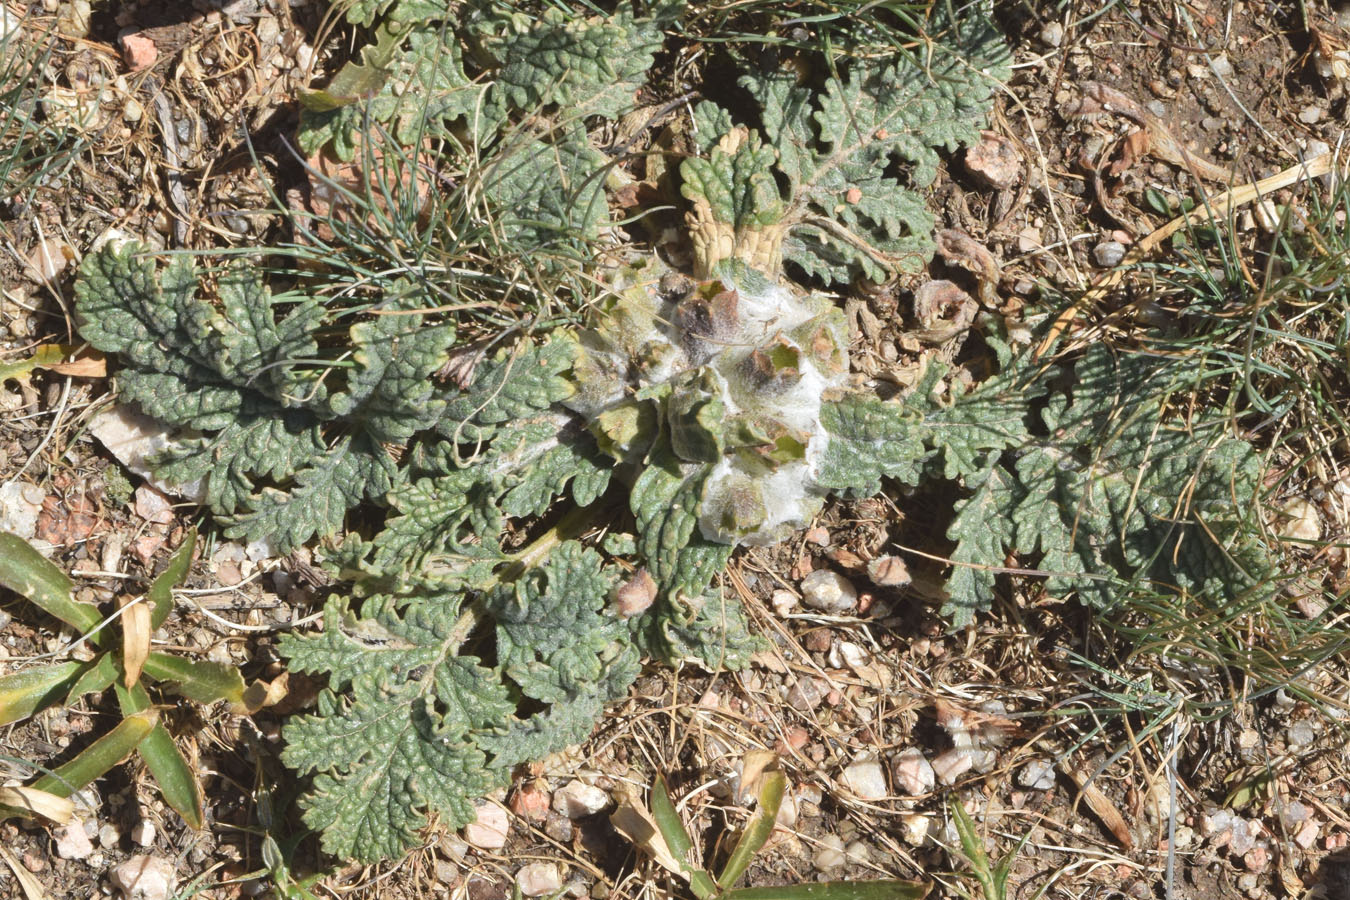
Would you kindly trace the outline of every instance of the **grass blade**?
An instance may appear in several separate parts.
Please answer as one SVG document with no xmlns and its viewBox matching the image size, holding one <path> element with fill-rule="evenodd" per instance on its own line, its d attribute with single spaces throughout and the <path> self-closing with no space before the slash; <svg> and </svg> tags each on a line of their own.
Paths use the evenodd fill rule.
<svg viewBox="0 0 1350 900">
<path fill-rule="evenodd" d="M 37 711 L 62 700 L 86 671 L 86 664 L 78 662 L 68 662 L 59 664 L 30 669 L 0 677 L 0 726 L 26 718 Z"/>
<path fill-rule="evenodd" d="M 774 769 L 764 773 L 759 791 L 757 809 L 717 879 L 719 885 L 724 889 L 731 887 L 744 873 L 754 855 L 761 849 L 773 831 L 786 785 L 786 779 L 781 771 Z"/>
<path fill-rule="evenodd" d="M 107 772 L 128 757 L 151 731 L 158 721 L 157 713 L 151 709 L 125 718 L 110 732 L 97 740 L 69 762 L 36 780 L 30 787 L 60 797 L 67 797 Z"/>
<path fill-rule="evenodd" d="M 242 706 L 244 702 L 245 683 L 237 667 L 205 660 L 190 660 L 153 650 L 147 657 L 141 672 L 153 680 L 173 682 L 178 692 L 186 698 L 204 704 L 225 700 L 236 706 Z"/>
<path fill-rule="evenodd" d="M 195 830 L 202 829 L 204 821 L 202 788 L 195 773 L 162 723 L 157 723 L 136 749 L 158 785 L 165 802 L 172 808 Z M 136 684 L 128 690 L 117 684 L 116 691 L 124 715 L 132 715 L 152 709 L 149 697 L 142 685 Z"/>
<path fill-rule="evenodd" d="M 188 533 L 179 549 L 175 553 L 162 573 L 154 579 L 147 593 L 147 599 L 152 610 L 151 623 L 151 631 L 161 627 L 173 608 L 172 589 L 184 579 L 190 567 L 197 540 L 197 532 L 195 526 Z"/>
<path fill-rule="evenodd" d="M 76 601 L 72 596 L 73 584 L 69 577 L 43 556 L 25 540 L 11 533 L 3 532 L 0 536 L 0 584 L 19 594 L 82 634 L 93 632 L 102 623 L 102 617 L 94 606 Z M 92 641 L 101 645 L 101 634 L 94 634 Z"/>
</svg>

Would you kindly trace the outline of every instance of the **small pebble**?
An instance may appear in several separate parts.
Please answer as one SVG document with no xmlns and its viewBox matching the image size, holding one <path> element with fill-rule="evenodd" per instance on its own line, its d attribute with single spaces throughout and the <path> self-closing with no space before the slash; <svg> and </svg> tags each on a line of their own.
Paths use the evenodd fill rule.
<svg viewBox="0 0 1350 900">
<path fill-rule="evenodd" d="M 902 839 L 911 846 L 921 847 L 927 840 L 931 824 L 930 816 L 918 814 L 908 814 L 902 816 L 901 822 L 902 826 Z"/>
<path fill-rule="evenodd" d="M 549 810 L 550 798 L 548 792 L 533 783 L 525 783 L 511 797 L 510 804 L 512 812 L 521 818 L 534 823 L 541 823 L 545 821 Z"/>
<path fill-rule="evenodd" d="M 1211 59 L 1211 71 L 1221 78 L 1227 78 L 1233 74 L 1233 70 L 1232 65 L 1226 54 L 1219 54 Z"/>
<path fill-rule="evenodd" d="M 1301 123 L 1312 125 L 1320 121 L 1323 115 L 1322 108 L 1314 104 L 1310 104 L 1302 109 L 1298 114 L 1298 118 Z"/>
<path fill-rule="evenodd" d="M 149 848 L 155 843 L 156 831 L 154 823 L 146 819 L 140 819 L 133 827 L 131 833 L 132 841 L 143 848 Z"/>
<path fill-rule="evenodd" d="M 1280 823 L 1287 829 L 1293 830 L 1312 817 L 1307 806 L 1296 800 L 1292 800 L 1284 804 L 1280 810 Z"/>
<path fill-rule="evenodd" d="M 1032 790 L 1047 791 L 1054 787 L 1056 778 L 1053 766 L 1049 761 L 1041 759 L 1033 759 L 1023 766 L 1016 778 L 1018 785 Z"/>
<path fill-rule="evenodd" d="M 882 556 L 874 559 L 867 564 L 867 572 L 870 580 L 877 586 L 902 587 L 911 585 L 912 579 L 905 563 L 896 556 Z"/>
<path fill-rule="evenodd" d="M 1318 733 L 1309 720 L 1303 720 L 1290 725 L 1285 731 L 1286 742 L 1290 750 L 1299 750 L 1314 744 Z"/>
<path fill-rule="evenodd" d="M 484 801 L 477 806 L 477 819 L 463 828 L 463 839 L 469 844 L 483 850 L 498 850 L 505 846 L 510 828 L 506 811 L 494 803 Z"/>
<path fill-rule="evenodd" d="M 105 823 L 99 828 L 98 837 L 100 845 L 105 849 L 112 849 L 116 847 L 120 841 L 121 835 L 117 828 L 110 823 Z"/>
<path fill-rule="evenodd" d="M 440 859 L 436 859 L 434 866 L 434 870 L 436 879 L 439 883 L 452 888 L 458 885 L 461 880 L 461 876 L 459 868 L 454 864 L 446 860 Z"/>
<path fill-rule="evenodd" d="M 805 577 L 800 584 L 804 604 L 809 607 L 833 614 L 841 614 L 853 608 L 857 602 L 857 592 L 853 585 L 841 575 L 828 570 L 816 570 Z"/>
<path fill-rule="evenodd" d="M 574 829 L 572 821 L 565 816 L 555 812 L 550 812 L 546 819 L 544 827 L 545 833 L 552 839 L 561 843 L 568 843 L 572 840 Z"/>
<path fill-rule="evenodd" d="M 785 699 L 790 707 L 800 712 L 809 712 L 819 706 L 828 691 L 827 686 L 813 676 L 806 675 L 799 677 L 793 685 L 788 689 Z"/>
<path fill-rule="evenodd" d="M 1316 506 L 1307 499 L 1300 497 L 1294 497 L 1282 504 L 1279 510 L 1277 530 L 1280 536 L 1288 540 L 1303 542 L 1314 542 L 1320 540 L 1322 533 L 1321 521 Z"/>
<path fill-rule="evenodd" d="M 822 872 L 829 872 L 841 867 L 846 863 L 845 842 L 837 835 L 830 834 L 822 837 L 819 844 L 812 857 L 813 865 Z"/>
<path fill-rule="evenodd" d="M 1119 264 L 1126 254 L 1126 247 L 1118 241 L 1103 241 L 1093 248 L 1093 257 L 1097 265 L 1103 268 L 1111 268 Z"/>
<path fill-rule="evenodd" d="M 888 792 L 884 772 L 880 763 L 875 760 L 865 760 L 850 764 L 842 771 L 841 782 L 854 794 L 864 801 L 878 801 L 888 796 Z"/>
<path fill-rule="evenodd" d="M 123 60 L 129 71 L 134 72 L 147 68 L 156 62 L 158 54 L 157 48 L 153 40 L 141 33 L 132 32 L 119 36 L 118 42 Z"/>
<path fill-rule="evenodd" d="M 945 752 L 934 759 L 931 764 L 940 783 L 949 786 L 953 784 L 964 774 L 972 768 L 973 762 L 970 753 L 957 749 L 953 749 Z"/>
<path fill-rule="evenodd" d="M 846 860 L 851 864 L 858 865 L 865 865 L 871 860 L 871 853 L 867 845 L 860 841 L 856 840 L 849 843 L 845 849 Z"/>
<path fill-rule="evenodd" d="M 571 819 L 578 819 L 597 814 L 609 804 L 610 798 L 606 792 L 597 787 L 586 784 L 579 780 L 573 780 L 553 794 L 552 807 L 554 811 Z"/>
<path fill-rule="evenodd" d="M 1254 847 L 1256 842 L 1248 821 L 1240 817 L 1235 817 L 1228 846 L 1231 853 L 1238 857 L 1244 855 Z"/>
<path fill-rule="evenodd" d="M 558 865 L 552 862 L 535 862 L 523 866 L 518 872 L 515 879 L 521 893 L 527 897 L 535 897 L 553 893 L 562 887 L 562 877 Z"/>
<path fill-rule="evenodd" d="M 161 857 L 145 855 L 135 855 L 114 868 L 110 877 L 111 883 L 122 892 L 124 900 L 166 900 L 175 887 L 176 877 L 172 862 Z"/>
<path fill-rule="evenodd" d="M 780 589 L 773 592 L 770 603 L 776 614 L 781 617 L 786 617 L 797 605 L 797 597 L 790 591 Z"/>
<path fill-rule="evenodd" d="M 67 825 L 57 828 L 55 832 L 56 839 L 55 848 L 57 855 L 63 859 L 79 860 L 87 858 L 94 852 L 94 848 L 84 828 L 84 823 L 77 819 Z"/>
<path fill-rule="evenodd" d="M 910 796 L 919 796 L 927 793 L 935 787 L 936 775 L 932 766 L 922 751 L 916 747 L 910 747 L 898 754 L 893 761 L 893 770 L 897 784 L 903 794 Z"/>
<path fill-rule="evenodd" d="M 1039 37 L 1042 43 L 1051 48 L 1056 48 L 1060 47 L 1063 41 L 1064 33 L 1064 27 L 1059 21 L 1051 21 L 1044 26 L 1040 32 Z"/>
<path fill-rule="evenodd" d="M 984 131 L 980 140 L 967 149 L 965 157 L 965 168 L 986 186 L 995 190 L 1006 190 L 1016 185 L 1021 179 L 1022 162 L 1016 148 L 1009 139 L 993 132 Z"/>
</svg>

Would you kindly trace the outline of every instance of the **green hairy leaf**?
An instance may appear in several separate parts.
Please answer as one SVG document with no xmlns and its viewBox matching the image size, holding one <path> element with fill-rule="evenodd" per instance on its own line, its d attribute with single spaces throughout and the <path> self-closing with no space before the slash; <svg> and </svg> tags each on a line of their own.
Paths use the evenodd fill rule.
<svg viewBox="0 0 1350 900">
<path fill-rule="evenodd" d="M 337 530 L 349 508 L 364 500 L 381 503 L 400 477 L 382 442 L 401 442 L 439 422 L 447 401 L 438 392 L 431 375 L 444 364 L 455 333 L 450 325 L 425 323 L 421 314 L 379 316 L 346 328 L 349 350 L 330 362 L 318 339 L 336 317 L 312 297 L 272 296 L 255 270 L 237 264 L 216 278 L 216 297 L 209 300 L 199 286 L 200 273 L 189 259 L 179 256 L 161 270 L 138 244 L 108 245 L 83 261 L 76 302 L 84 336 L 98 349 L 119 355 L 118 387 L 123 397 L 162 422 L 203 433 L 175 444 L 159 461 L 163 476 L 179 484 L 203 479 L 207 504 L 226 520 L 229 535 L 268 536 L 280 553 Z"/>
<path fill-rule="evenodd" d="M 589 733 L 603 704 L 623 693 L 639 671 L 636 651 L 627 639 L 628 625 L 604 609 L 613 577 L 602 569 L 599 554 L 570 541 L 557 547 L 546 563 L 512 583 L 499 583 L 474 610 L 464 609 L 465 596 L 452 590 L 407 596 L 378 596 L 365 600 L 358 620 L 336 600 L 328 605 L 323 633 L 283 638 L 283 650 L 294 670 L 330 676 L 316 714 L 291 720 L 285 728 L 287 765 L 316 775 L 313 792 L 304 800 L 306 823 L 324 832 L 324 849 L 340 856 L 373 859 L 400 855 L 433 813 L 452 828 L 474 819 L 473 801 L 507 779 L 511 767 L 581 740 Z M 473 650 L 483 622 L 494 627 L 497 663 L 489 667 Z M 545 706 L 544 711 L 518 712 L 523 698 Z"/>
</svg>

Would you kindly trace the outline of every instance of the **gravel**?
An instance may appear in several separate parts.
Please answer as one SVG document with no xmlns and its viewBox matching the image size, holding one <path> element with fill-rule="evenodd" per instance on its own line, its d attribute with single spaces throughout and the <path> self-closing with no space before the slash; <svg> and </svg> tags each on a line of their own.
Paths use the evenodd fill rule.
<svg viewBox="0 0 1350 900">
<path fill-rule="evenodd" d="M 1095 263 L 1102 268 L 1111 268 L 1119 264 L 1126 254 L 1126 248 L 1122 243 L 1115 241 L 1104 241 L 1094 247 L 1093 256 Z"/>
<path fill-rule="evenodd" d="M 801 590 L 804 604 L 814 609 L 833 614 L 840 614 L 851 610 L 857 604 L 857 591 L 850 581 L 837 573 L 827 570 L 815 570 L 808 575 L 801 581 Z"/>
<path fill-rule="evenodd" d="M 884 771 L 880 763 L 875 760 L 866 760 L 849 764 L 842 773 L 841 780 L 846 788 L 861 799 L 867 801 L 878 801 L 885 798 L 888 794 Z"/>
</svg>

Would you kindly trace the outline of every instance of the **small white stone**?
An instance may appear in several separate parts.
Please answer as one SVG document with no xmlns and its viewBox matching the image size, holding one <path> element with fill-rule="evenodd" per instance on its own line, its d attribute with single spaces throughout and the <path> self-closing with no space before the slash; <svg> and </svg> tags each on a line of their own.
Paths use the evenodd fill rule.
<svg viewBox="0 0 1350 900">
<path fill-rule="evenodd" d="M 34 485 L 23 482 L 8 482 L 0 485 L 0 531 L 10 532 L 26 540 L 33 538 L 36 532 L 37 519 L 40 513 L 43 496 L 41 490 Z"/>
<path fill-rule="evenodd" d="M 777 615 L 781 617 L 786 617 L 796 606 L 798 601 L 795 595 L 790 591 L 780 589 L 773 592 L 771 599 L 771 605 Z"/>
<path fill-rule="evenodd" d="M 857 865 L 865 865 L 870 861 L 871 855 L 869 848 L 863 842 L 855 840 L 849 843 L 845 849 L 846 858 L 849 863 Z"/>
<path fill-rule="evenodd" d="M 610 797 L 606 792 L 594 786 L 586 784 L 579 780 L 573 780 L 553 794 L 552 807 L 554 811 L 570 819 L 579 819 L 599 813 L 610 803 Z"/>
<path fill-rule="evenodd" d="M 943 753 L 933 760 L 931 764 L 938 779 L 942 784 L 950 786 L 955 783 L 959 777 L 972 768 L 973 760 L 968 752 L 956 749 L 952 749 Z"/>
<path fill-rule="evenodd" d="M 162 491 L 199 503 L 205 501 L 205 486 L 201 479 L 179 485 L 170 485 L 152 476 L 148 460 L 178 444 L 170 438 L 170 431 L 159 423 L 125 405 L 117 405 L 100 413 L 89 421 L 89 432 L 104 445 L 106 449 L 128 469 L 144 478 Z"/>
<path fill-rule="evenodd" d="M 176 878 L 173 864 L 169 860 L 155 856 L 137 855 L 128 859 L 112 870 L 111 881 L 122 893 L 124 900 L 166 900 L 175 887 Z"/>
<path fill-rule="evenodd" d="M 823 836 L 820 840 L 820 844 L 813 854 L 812 860 L 815 867 L 822 872 L 827 872 L 841 867 L 846 863 L 845 846 L 844 841 L 837 835 L 830 834 Z"/>
<path fill-rule="evenodd" d="M 1314 104 L 1310 104 L 1302 109 L 1298 115 L 1299 121 L 1305 124 L 1314 124 L 1321 120 L 1323 113 L 1322 108 Z"/>
<path fill-rule="evenodd" d="M 140 819 L 133 827 L 131 833 L 131 838 L 134 843 L 144 848 L 148 848 L 154 844 L 156 833 L 154 823 L 147 819 Z"/>
<path fill-rule="evenodd" d="M 916 747 L 909 747 L 896 756 L 893 763 L 893 770 L 899 788 L 905 795 L 916 796 L 928 793 L 936 786 L 936 775 L 932 766 L 922 751 Z"/>
<path fill-rule="evenodd" d="M 21 25 L 22 17 L 10 12 L 5 6 L 0 5 L 0 40 L 5 40 L 17 35 L 21 35 Z"/>
<path fill-rule="evenodd" d="M 1049 761 L 1041 759 L 1032 759 L 1021 768 L 1016 777 L 1017 784 L 1022 787 L 1034 790 L 1043 791 L 1049 790 L 1054 787 L 1056 778 L 1053 766 Z"/>
<path fill-rule="evenodd" d="M 499 850 L 505 846 L 510 827 L 507 812 L 495 803 L 484 801 L 477 805 L 477 819 L 463 828 L 463 837 L 468 844 L 483 850 Z"/>
<path fill-rule="evenodd" d="M 1321 521 L 1315 505 L 1305 498 L 1297 497 L 1290 499 L 1280 506 L 1278 518 L 1278 532 L 1280 536 L 1291 541 L 1312 542 L 1320 540 L 1322 532 Z"/>
<path fill-rule="evenodd" d="M 1097 265 L 1103 268 L 1110 268 L 1119 264 L 1126 254 L 1126 247 L 1118 241 L 1103 241 L 1093 248 L 1093 257 Z"/>
<path fill-rule="evenodd" d="M 1053 48 L 1057 48 L 1061 46 L 1064 34 L 1064 29 L 1062 24 L 1057 21 L 1051 21 L 1044 26 L 1041 31 L 1039 36 L 1041 41 L 1047 46 Z"/>
<path fill-rule="evenodd" d="M 864 801 L 877 801 L 889 796 L 882 765 L 877 760 L 865 760 L 850 764 L 842 771 L 841 782 L 854 794 Z"/>
<path fill-rule="evenodd" d="M 105 823 L 99 828 L 98 837 L 100 845 L 105 849 L 112 849 L 116 847 L 120 841 L 121 835 L 118 829 L 110 823 Z"/>
<path fill-rule="evenodd" d="M 1288 726 L 1285 731 L 1286 742 L 1290 750 L 1301 750 L 1313 744 L 1317 736 L 1317 731 L 1310 720 L 1305 719 Z"/>
<path fill-rule="evenodd" d="M 854 607 L 857 601 L 857 592 L 853 585 L 841 575 L 828 570 L 815 570 L 808 575 L 801 581 L 801 589 L 805 605 L 828 613 L 839 614 L 846 612 Z"/>
<path fill-rule="evenodd" d="M 910 813 L 901 816 L 902 831 L 901 835 L 903 840 L 909 845 L 915 847 L 921 847 L 927 840 L 931 824 L 930 818 L 925 815 Z"/>
<path fill-rule="evenodd" d="M 56 838 L 55 849 L 58 856 L 63 859 L 79 860 L 87 858 L 94 852 L 94 848 L 84 827 L 84 823 L 78 819 L 55 830 Z"/>
<path fill-rule="evenodd" d="M 562 885 L 561 873 L 557 864 L 550 862 L 535 862 L 522 867 L 516 875 L 516 883 L 523 895 L 527 897 L 535 897 L 553 893 L 559 890 Z"/>
<path fill-rule="evenodd" d="M 294 52 L 296 65 L 302 70 L 308 72 L 314 60 L 315 50 L 308 44 L 303 42 L 296 47 Z"/>
</svg>

